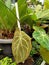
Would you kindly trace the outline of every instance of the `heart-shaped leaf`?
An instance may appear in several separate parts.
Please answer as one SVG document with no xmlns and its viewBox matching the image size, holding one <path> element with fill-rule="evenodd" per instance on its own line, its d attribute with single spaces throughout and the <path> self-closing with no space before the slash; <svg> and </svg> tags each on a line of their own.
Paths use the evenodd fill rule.
<svg viewBox="0 0 49 65">
<path fill-rule="evenodd" d="M 25 32 L 18 30 L 16 30 L 14 36 L 12 44 L 12 51 L 17 64 L 21 62 L 24 62 L 28 57 L 30 53 L 32 47 L 31 44 L 31 39 Z"/>
<path fill-rule="evenodd" d="M 48 51 L 49 49 L 49 38 L 45 31 L 43 31 L 45 30 L 40 27 L 34 26 L 35 32 L 34 30 L 33 37 L 42 47 L 47 49 Z"/>
</svg>

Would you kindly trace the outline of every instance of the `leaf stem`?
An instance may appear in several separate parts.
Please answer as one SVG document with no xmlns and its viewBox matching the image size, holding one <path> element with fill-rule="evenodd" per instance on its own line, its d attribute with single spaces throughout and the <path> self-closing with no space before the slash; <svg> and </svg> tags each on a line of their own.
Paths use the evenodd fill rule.
<svg viewBox="0 0 49 65">
<path fill-rule="evenodd" d="M 17 20 L 17 24 L 20 31 L 21 29 L 21 28 L 19 20 L 19 14 L 18 7 L 18 3 L 16 1 L 15 5 L 16 11 L 16 15 L 18 19 Z"/>
</svg>

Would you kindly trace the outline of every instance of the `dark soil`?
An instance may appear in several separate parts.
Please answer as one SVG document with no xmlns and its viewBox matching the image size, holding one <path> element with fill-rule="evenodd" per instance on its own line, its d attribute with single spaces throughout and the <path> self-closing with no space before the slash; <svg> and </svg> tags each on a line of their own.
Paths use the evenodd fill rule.
<svg viewBox="0 0 49 65">
<path fill-rule="evenodd" d="M 17 65 L 33 65 L 34 63 L 34 61 L 32 57 L 28 57 L 28 58 L 24 63 L 20 63 Z"/>
<path fill-rule="evenodd" d="M 11 31 L 7 30 L 0 30 L 0 39 L 12 39 L 14 35 L 15 30 Z M 32 31 L 33 31 L 30 27 L 30 26 L 26 24 L 22 26 L 21 29 L 22 30 L 31 37 L 32 37 Z"/>
<path fill-rule="evenodd" d="M 0 30 L 0 39 L 12 39 L 14 35 L 14 31 L 10 31 L 4 30 Z"/>
</svg>

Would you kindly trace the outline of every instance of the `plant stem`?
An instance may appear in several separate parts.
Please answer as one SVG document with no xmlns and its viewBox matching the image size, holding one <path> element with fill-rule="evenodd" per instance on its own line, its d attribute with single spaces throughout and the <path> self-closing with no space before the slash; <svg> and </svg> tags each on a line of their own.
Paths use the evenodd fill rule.
<svg viewBox="0 0 49 65">
<path fill-rule="evenodd" d="M 18 7 L 18 3 L 16 1 L 15 5 L 16 11 L 16 15 L 18 19 L 17 20 L 17 24 L 20 31 L 21 29 L 19 19 L 19 14 Z"/>
<path fill-rule="evenodd" d="M 46 62 L 44 60 L 41 64 L 41 65 L 45 65 Z"/>
</svg>

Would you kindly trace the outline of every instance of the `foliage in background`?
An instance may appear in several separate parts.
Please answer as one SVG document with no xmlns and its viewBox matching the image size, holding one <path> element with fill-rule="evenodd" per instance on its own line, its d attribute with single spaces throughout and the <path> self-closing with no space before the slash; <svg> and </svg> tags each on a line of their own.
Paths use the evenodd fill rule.
<svg viewBox="0 0 49 65">
<path fill-rule="evenodd" d="M 34 14 L 32 12 L 28 12 L 29 9 L 28 8 L 26 0 L 18 0 L 18 4 L 19 10 L 20 21 L 22 24 L 26 24 L 27 23 L 31 26 L 33 22 L 32 23 L 32 18 L 29 16 Z M 32 13 L 32 14 L 31 15 L 31 13 Z"/>
<path fill-rule="evenodd" d="M 32 49 L 30 53 L 30 56 L 34 56 L 33 55 L 38 53 L 40 48 L 40 44 L 39 46 L 38 43 L 36 41 L 32 41 Z"/>
<path fill-rule="evenodd" d="M 39 50 L 41 57 L 42 55 L 43 60 L 45 60 L 48 64 L 49 62 L 49 37 L 47 33 L 45 33 L 49 31 L 44 32 L 46 31 L 39 25 L 34 25 L 36 26 L 33 26 L 34 31 L 35 30 L 32 35 L 33 37 L 36 41 L 37 42 L 40 44 L 40 48 Z M 37 18 L 40 20 L 38 22 L 40 21 L 40 24 L 44 23 L 44 20 L 46 24 L 48 22 L 49 23 L 49 11 L 48 4 L 49 6 L 48 2 L 49 3 L 47 0 L 45 0 L 44 4 L 43 9 L 39 10 L 41 11 L 36 12 Z M 48 23 L 47 25 L 49 26 Z M 48 21 L 46 21 L 47 19 Z M 48 55 L 47 56 L 47 54 L 48 54 Z M 38 23 L 37 23 L 37 24 L 38 24 Z"/>
<path fill-rule="evenodd" d="M 33 27 L 35 31 L 34 30 L 33 37 L 40 45 L 48 50 L 49 50 L 49 38 L 45 31 L 45 30 L 40 27 L 35 26 Z"/>
<path fill-rule="evenodd" d="M 49 9 L 49 0 L 44 0 L 44 9 Z"/>
<path fill-rule="evenodd" d="M 16 63 L 11 61 L 13 60 L 12 59 L 8 57 L 6 57 L 1 60 L 0 61 L 0 65 L 16 65 Z"/>
<path fill-rule="evenodd" d="M 47 10 L 43 8 L 42 10 L 42 5 L 40 4 L 35 5 L 35 7 L 30 8 L 32 7 L 28 7 L 26 0 L 24 1 L 22 0 L 20 3 L 20 0 L 18 0 L 19 11 L 20 19 L 20 23 L 21 21 L 24 25 L 26 23 L 30 25 L 30 26 L 34 25 L 32 24 L 36 22 L 37 24 L 37 22 L 42 23 L 46 23 L 47 21 L 45 20 L 49 19 L 49 14 L 48 16 L 49 12 L 49 9 L 47 9 Z M 22 6 L 23 4 L 23 8 Z M 32 1 L 33 0 L 31 0 L 31 1 Z M 34 0 L 34 2 L 35 2 L 35 1 Z M 20 7 L 20 5 L 21 5 L 21 6 Z M 32 4 L 32 6 L 33 6 L 33 5 Z M 22 12 L 23 12 L 23 13 L 22 14 Z"/>
<path fill-rule="evenodd" d="M 11 4 L 12 4 L 11 0 L 5 0 L 5 3 L 8 8 L 11 9 Z"/>
<path fill-rule="evenodd" d="M 27 4 L 26 0 L 18 0 L 18 7 L 19 7 L 19 16 L 20 16 L 20 22 L 22 26 L 22 24 L 29 24 L 30 27 L 32 27 L 34 25 L 36 26 L 32 28 L 34 29 L 33 35 L 32 35 L 36 42 L 37 41 L 40 45 L 41 46 L 47 50 L 49 50 L 49 38 L 48 35 L 46 33 L 43 28 L 41 28 L 41 26 L 40 26 L 41 24 L 46 23 L 48 22 L 49 23 L 49 7 L 48 6 L 49 6 L 49 3 L 48 2 L 49 2 L 49 0 L 45 0 L 45 2 L 44 2 L 44 6 L 41 5 L 41 4 L 38 3 L 38 4 L 35 4 L 35 6 L 32 5 L 33 6 L 33 8 L 30 7 Z M 15 8 L 12 10 L 10 9 L 10 7 L 9 7 L 10 3 L 8 5 L 4 4 L 4 2 L 0 0 L 0 27 L 1 29 L 12 30 L 13 29 L 13 27 L 16 24 L 16 16 L 15 13 L 12 12 L 15 12 Z M 21 36 L 22 34 L 19 33 L 18 35 L 20 34 L 20 36 L 18 37 L 18 39 L 20 39 L 20 41 L 22 42 L 22 37 Z M 20 49 L 19 49 L 19 46 L 20 46 L 19 43 L 18 46 L 16 47 L 16 50 L 18 48 L 18 53 L 19 53 Z M 25 45 L 26 46 L 24 50 L 25 50 L 25 53 L 26 53 L 26 50 L 28 46 Z M 14 43 L 17 45 L 15 42 L 19 42 L 16 40 L 16 41 L 14 40 L 15 42 Z M 18 59 L 19 61 L 18 62 L 20 62 L 20 60 L 23 61 L 23 60 L 20 59 L 20 60 Z M 16 36 L 14 39 L 17 38 Z M 34 50 L 34 52 L 37 52 Z M 24 56 L 23 58 L 24 59 L 25 55 Z M 22 55 L 21 57 L 23 56 L 23 54 Z M 24 53 L 24 51 L 22 53 Z M 19 54 L 16 54 L 19 55 Z M 26 38 L 27 36 L 25 38 Z M 34 48 L 35 49 L 35 47 Z M 27 59 L 25 58 L 25 59 Z M 35 44 L 35 43 L 34 43 Z M 23 47 L 23 46 L 22 46 Z M 14 47 L 15 48 L 15 47 Z M 14 50 L 15 50 L 15 49 Z M 32 49 L 33 50 L 33 49 Z M 30 51 L 29 51 L 30 52 Z M 20 54 L 21 54 L 21 53 Z"/>
<path fill-rule="evenodd" d="M 0 27 L 1 29 L 10 30 L 11 31 L 12 30 L 14 25 L 16 22 L 16 17 L 9 8 L 7 8 L 3 1 L 0 0 Z"/>
<path fill-rule="evenodd" d="M 35 23 L 35 22 L 37 23 L 38 21 L 40 24 L 42 22 L 44 23 L 48 21 L 45 21 L 45 19 L 47 19 L 48 18 L 49 19 L 49 15 L 48 14 L 49 14 L 49 9 L 48 10 L 43 10 L 41 5 L 37 5 L 36 7 L 33 8 L 30 8 L 28 7 L 26 0 L 18 0 L 18 7 L 19 7 L 19 16 L 20 16 L 20 22 L 21 22 L 21 24 L 26 24 L 26 23 L 29 24 L 31 26 L 33 25 L 33 23 Z M 10 5 L 11 3 L 8 2 L 12 2 L 8 0 L 6 1 L 6 3 L 3 3 L 3 1 L 2 0 L 0 0 L 0 2 L 1 4 L 0 4 L 0 28 L 2 28 L 2 29 L 8 29 L 8 30 L 12 30 L 14 25 L 16 25 L 16 15 L 15 15 L 15 8 L 14 8 L 11 10 L 11 6 Z M 4 11 L 6 11 L 4 12 Z M 8 4 L 7 3 L 8 3 Z M 40 21 L 39 21 L 40 20 Z M 44 20 L 44 21 L 43 21 Z"/>
</svg>

